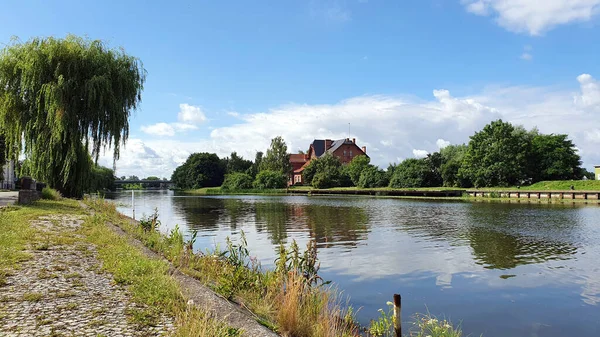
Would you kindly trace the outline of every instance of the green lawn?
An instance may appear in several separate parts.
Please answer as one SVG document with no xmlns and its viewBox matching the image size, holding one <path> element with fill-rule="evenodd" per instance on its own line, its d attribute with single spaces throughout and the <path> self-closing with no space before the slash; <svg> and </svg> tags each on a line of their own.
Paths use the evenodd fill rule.
<svg viewBox="0 0 600 337">
<path fill-rule="evenodd" d="M 538 190 L 542 191 L 547 190 L 553 190 L 557 191 L 564 190 L 570 190 L 570 187 L 573 186 L 575 190 L 584 191 L 600 191 L 600 180 L 563 180 L 561 181 L 544 181 L 533 184 L 529 186 L 521 186 L 519 190 Z M 508 187 L 501 187 L 481 188 L 478 190 L 492 190 L 496 191 L 505 190 L 515 190 L 518 188 L 515 186 Z"/>
</svg>

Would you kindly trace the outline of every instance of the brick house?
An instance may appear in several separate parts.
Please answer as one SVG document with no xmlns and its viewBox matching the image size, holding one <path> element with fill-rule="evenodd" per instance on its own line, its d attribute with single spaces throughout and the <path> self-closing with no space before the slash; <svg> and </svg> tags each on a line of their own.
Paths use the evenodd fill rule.
<svg viewBox="0 0 600 337">
<path fill-rule="evenodd" d="M 354 157 L 361 155 L 367 155 L 365 145 L 361 148 L 356 145 L 356 139 L 347 138 L 333 141 L 329 139 L 315 139 L 310 145 L 306 154 L 290 154 L 290 162 L 292 166 L 293 172 L 288 183 L 291 185 L 304 183 L 302 173 L 305 167 L 309 164 L 311 160 L 323 156 L 324 154 L 329 153 L 340 159 L 343 165 L 351 162 Z"/>
</svg>

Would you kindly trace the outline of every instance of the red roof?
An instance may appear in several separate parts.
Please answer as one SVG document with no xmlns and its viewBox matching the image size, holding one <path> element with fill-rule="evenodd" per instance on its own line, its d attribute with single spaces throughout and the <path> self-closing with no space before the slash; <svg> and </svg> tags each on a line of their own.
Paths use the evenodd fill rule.
<svg viewBox="0 0 600 337">
<path fill-rule="evenodd" d="M 307 160 L 304 154 L 290 154 L 290 158 L 289 159 L 291 163 L 305 163 Z"/>
</svg>

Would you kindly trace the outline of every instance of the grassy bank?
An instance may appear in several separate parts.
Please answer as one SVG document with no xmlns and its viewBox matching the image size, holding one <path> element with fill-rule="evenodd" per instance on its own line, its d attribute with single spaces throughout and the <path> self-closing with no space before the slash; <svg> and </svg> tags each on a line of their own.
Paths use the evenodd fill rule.
<svg viewBox="0 0 600 337">
<path fill-rule="evenodd" d="M 227 190 L 220 187 L 213 187 L 209 188 L 204 188 L 188 190 L 179 190 L 179 192 L 190 195 L 243 195 L 256 194 L 275 195 L 286 194 L 288 190 L 284 189 L 255 189 L 233 190 Z"/>
<path fill-rule="evenodd" d="M 0 287 L 6 284 L 6 278 L 14 273 L 20 267 L 20 263 L 32 257 L 27 251 L 33 249 L 43 251 L 55 246 L 76 245 L 80 239 L 76 235 L 81 235 L 89 242 L 97 246 L 98 258 L 102 265 L 103 270 L 112 274 L 115 283 L 125 286 L 135 302 L 146 305 L 142 309 L 134 310 L 127 313 L 132 322 L 153 327 L 160 315 L 166 315 L 175 319 L 175 336 L 238 336 L 238 332 L 212 319 L 196 308 L 187 306 L 180 289 L 168 272 L 168 263 L 161 261 L 147 258 L 140 250 L 130 245 L 127 240 L 114 233 L 105 223 L 114 213 L 106 213 L 100 210 L 93 217 L 86 214 L 77 201 L 66 199 L 59 201 L 41 200 L 30 206 L 0 208 Z M 83 225 L 74 231 L 58 231 L 50 233 L 42 233 L 30 224 L 31 220 L 50 215 L 76 215 L 85 216 Z"/>
<path fill-rule="evenodd" d="M 226 298 L 252 311 L 258 321 L 285 336 L 303 337 L 316 336 L 365 336 L 369 333 L 373 336 L 392 336 L 392 315 L 381 310 L 381 316 L 369 327 L 363 328 L 355 323 L 354 311 L 336 289 L 320 278 L 316 246 L 315 242 L 310 242 L 304 251 L 293 242 L 289 247 L 280 246 L 274 270 L 264 270 L 249 253 L 243 235 L 240 242 L 235 243 L 228 240 L 226 247 L 214 251 L 194 252 L 192 248 L 195 241 L 195 234 L 187 242 L 177 227 L 165 236 L 157 230 L 159 224 L 156 214 L 137 223 L 123 216 L 116 211 L 113 204 L 100 199 L 86 201 L 89 206 L 108 216 L 108 220 L 117 225 L 155 251 L 165 257 L 185 273 L 196 278 Z M 411 336 L 461 336 L 460 330 L 454 328 L 446 321 L 438 321 L 431 317 L 415 320 Z M 439 333 L 431 334 L 433 324 Z"/>
</svg>

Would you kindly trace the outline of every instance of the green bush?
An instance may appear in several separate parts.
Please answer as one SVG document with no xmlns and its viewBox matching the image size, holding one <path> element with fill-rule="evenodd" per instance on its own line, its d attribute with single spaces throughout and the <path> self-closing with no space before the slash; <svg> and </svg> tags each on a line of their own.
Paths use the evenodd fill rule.
<svg viewBox="0 0 600 337">
<path fill-rule="evenodd" d="M 244 173 L 234 172 L 236 173 L 226 174 L 222 187 L 222 189 L 227 190 L 238 190 L 251 189 L 253 181 L 250 175 Z"/>
<path fill-rule="evenodd" d="M 254 188 L 261 189 L 272 189 L 285 188 L 287 183 L 287 179 L 280 171 L 262 170 L 257 176 L 253 184 Z"/>
<path fill-rule="evenodd" d="M 323 189 L 333 187 L 333 183 L 331 177 L 331 176 L 326 173 L 322 172 L 320 172 L 315 174 L 312 181 L 312 185 L 314 188 Z"/>
<path fill-rule="evenodd" d="M 363 170 L 358 181 L 358 187 L 363 188 L 367 188 L 386 187 L 389 182 L 386 173 L 374 166 L 369 166 Z"/>
<path fill-rule="evenodd" d="M 42 199 L 53 200 L 58 200 L 62 199 L 62 196 L 59 191 L 56 190 L 48 187 L 44 187 L 42 190 L 42 196 L 41 194 Z"/>
</svg>

